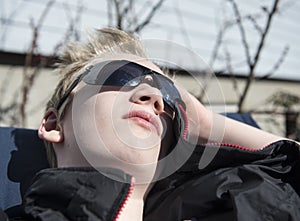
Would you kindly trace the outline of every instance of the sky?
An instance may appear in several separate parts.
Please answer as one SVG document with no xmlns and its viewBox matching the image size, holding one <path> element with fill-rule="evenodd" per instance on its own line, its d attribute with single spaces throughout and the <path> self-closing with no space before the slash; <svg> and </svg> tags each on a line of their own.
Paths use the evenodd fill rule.
<svg viewBox="0 0 300 221">
<path fill-rule="evenodd" d="M 200 57 L 207 65 L 215 70 L 231 70 L 235 73 L 244 74 L 248 71 L 246 58 L 240 32 L 237 25 L 229 26 L 224 33 L 221 46 L 216 60 L 212 62 L 213 52 L 217 41 L 217 37 L 225 23 L 234 21 L 235 17 L 231 2 L 224 0 L 165 0 L 151 21 L 139 34 L 142 39 L 153 39 L 172 43 L 192 51 Z M 112 24 L 108 12 L 108 0 L 55 0 L 47 12 L 43 11 L 49 0 L 0 0 L 0 50 L 23 53 L 29 50 L 32 37 L 32 24 L 37 24 L 42 15 L 46 15 L 39 32 L 37 52 L 44 54 L 52 54 L 65 38 L 68 28 L 73 20 L 78 36 L 73 35 L 70 40 L 78 38 L 83 41 L 86 37 L 86 30 L 105 27 Z M 278 12 L 272 21 L 270 29 L 255 72 L 257 76 L 263 76 L 272 71 L 272 78 L 300 80 L 300 64 L 299 60 L 300 52 L 299 36 L 300 32 L 300 1 L 294 0 L 280 0 Z M 263 28 L 266 23 L 266 15 L 265 11 L 270 9 L 272 0 L 235 0 L 238 6 L 241 15 L 247 41 L 249 45 L 250 58 L 253 58 L 258 46 L 260 36 L 258 27 Z M 136 0 L 134 9 L 130 18 L 132 22 L 139 22 L 148 14 L 151 8 L 158 0 Z M 165 55 L 178 57 L 178 61 L 185 62 L 188 67 L 189 59 L 184 59 L 185 55 L 168 47 L 161 47 L 161 51 L 165 50 Z M 251 15 L 252 20 L 245 16 Z M 277 68 L 278 63 L 282 64 Z"/>
</svg>

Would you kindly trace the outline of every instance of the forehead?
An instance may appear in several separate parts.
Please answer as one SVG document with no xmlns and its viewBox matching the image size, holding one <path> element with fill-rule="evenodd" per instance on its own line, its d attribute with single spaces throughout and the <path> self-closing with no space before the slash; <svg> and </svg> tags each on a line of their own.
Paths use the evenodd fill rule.
<svg viewBox="0 0 300 221">
<path fill-rule="evenodd" d="M 94 64 L 105 61 L 121 60 L 125 60 L 136 63 L 147 68 L 164 75 L 163 71 L 156 65 L 151 61 L 149 59 L 134 55 L 130 54 L 115 54 L 113 55 L 108 55 L 104 57 L 102 57 L 96 58 L 90 61 L 86 66 L 94 65 Z"/>
</svg>

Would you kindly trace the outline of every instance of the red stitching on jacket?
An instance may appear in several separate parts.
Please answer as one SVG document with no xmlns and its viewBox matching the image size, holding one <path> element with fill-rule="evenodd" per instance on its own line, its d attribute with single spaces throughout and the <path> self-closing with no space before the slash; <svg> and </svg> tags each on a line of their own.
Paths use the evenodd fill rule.
<svg viewBox="0 0 300 221">
<path fill-rule="evenodd" d="M 114 219 L 114 221 L 117 221 L 119 218 L 127 202 L 133 191 L 134 187 L 133 177 L 130 184 L 130 186 L 126 195 L 119 209 L 118 210 Z"/>
<path fill-rule="evenodd" d="M 217 142 L 214 142 L 210 143 L 202 144 L 204 145 L 221 146 L 230 147 L 240 149 L 242 150 L 251 152 L 260 151 L 268 147 L 269 145 L 259 148 L 250 148 L 242 146 L 236 144 L 228 143 Z"/>
<path fill-rule="evenodd" d="M 187 138 L 188 128 L 188 120 L 187 115 L 185 110 L 181 104 L 178 105 L 183 115 L 185 123 L 185 127 L 183 133 L 183 138 L 186 142 Z"/>
</svg>

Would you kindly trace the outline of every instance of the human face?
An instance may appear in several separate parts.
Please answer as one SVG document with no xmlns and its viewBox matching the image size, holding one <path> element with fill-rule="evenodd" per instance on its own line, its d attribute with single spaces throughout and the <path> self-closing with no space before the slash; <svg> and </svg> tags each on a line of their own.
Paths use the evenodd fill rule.
<svg viewBox="0 0 300 221">
<path fill-rule="evenodd" d="M 162 139 L 172 139 L 170 134 L 172 130 L 171 125 L 172 119 L 166 113 L 162 95 L 160 91 L 156 86 L 151 75 L 146 75 L 137 87 L 128 87 L 101 85 L 89 85 L 82 81 L 74 91 L 75 93 L 72 106 L 72 121 L 74 133 L 77 144 L 88 161 L 95 167 L 104 166 L 110 166 L 119 168 L 130 172 L 139 173 L 146 167 L 151 168 L 152 172 L 158 158 Z M 147 65 L 146 61 L 143 65 Z"/>
</svg>

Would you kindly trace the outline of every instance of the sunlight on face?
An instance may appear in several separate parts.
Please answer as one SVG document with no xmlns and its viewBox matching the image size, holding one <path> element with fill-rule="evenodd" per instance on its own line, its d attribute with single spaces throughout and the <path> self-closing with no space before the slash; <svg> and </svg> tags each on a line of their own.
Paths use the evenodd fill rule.
<svg viewBox="0 0 300 221">
<path fill-rule="evenodd" d="M 129 90 L 123 90 L 121 86 L 118 89 L 114 86 L 88 85 L 81 81 L 73 98 L 72 111 L 72 120 L 76 141 L 80 149 L 84 156 L 91 165 L 95 167 L 115 167 L 136 175 L 142 178 L 137 180 L 149 180 L 154 174 L 161 146 L 161 142 L 163 138 L 169 139 L 172 137 L 166 135 L 167 127 L 172 130 L 170 120 L 166 120 L 161 92 L 156 88 L 147 83 L 143 83 Z"/>
</svg>

